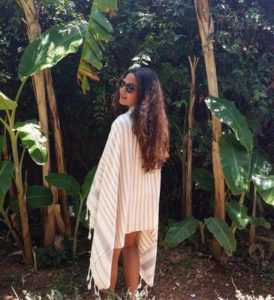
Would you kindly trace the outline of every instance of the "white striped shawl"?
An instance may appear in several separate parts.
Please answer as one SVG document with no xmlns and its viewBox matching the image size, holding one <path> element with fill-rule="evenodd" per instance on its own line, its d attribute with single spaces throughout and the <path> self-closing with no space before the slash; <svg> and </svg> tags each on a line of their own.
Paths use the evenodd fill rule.
<svg viewBox="0 0 274 300">
<path fill-rule="evenodd" d="M 110 132 L 95 174 L 87 200 L 87 212 L 86 219 L 89 219 L 89 234 L 88 238 L 91 239 L 91 229 L 94 229 L 90 260 L 90 264 L 87 279 L 89 281 L 88 289 L 91 289 L 92 278 L 94 281 L 94 287 L 97 294 L 100 289 L 108 289 L 110 285 L 113 248 L 122 248 L 124 245 L 125 234 L 135 231 L 141 231 L 138 240 L 138 244 L 140 260 L 140 278 L 144 280 L 148 286 L 153 286 L 156 261 L 158 232 L 158 214 L 161 178 L 161 169 L 145 174 L 141 168 L 141 154 L 138 142 L 136 137 L 132 131 L 132 122 L 130 114 L 135 107 L 131 107 L 127 112 L 117 117 L 112 124 Z"/>
</svg>

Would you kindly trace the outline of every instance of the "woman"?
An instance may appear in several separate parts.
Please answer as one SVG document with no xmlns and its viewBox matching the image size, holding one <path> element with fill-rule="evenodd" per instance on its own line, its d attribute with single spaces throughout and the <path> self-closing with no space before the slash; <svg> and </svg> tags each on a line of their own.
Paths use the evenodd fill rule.
<svg viewBox="0 0 274 300">
<path fill-rule="evenodd" d="M 94 228 L 93 240 L 90 259 L 90 265 L 87 279 L 91 288 L 92 279 L 94 279 L 94 288 L 97 295 L 101 289 L 110 289 L 115 292 L 118 269 L 118 261 L 121 250 L 123 254 L 124 275 L 127 289 L 132 293 L 137 290 L 139 280 L 143 279 L 149 286 L 153 286 L 156 260 L 158 231 L 158 216 L 161 176 L 161 168 L 169 156 L 169 130 L 162 90 L 160 83 L 155 72 L 148 68 L 135 68 L 128 71 L 120 81 L 119 95 L 114 102 L 114 107 L 117 112 L 122 108 L 127 108 L 126 112 L 121 114 L 114 120 L 87 199 L 87 219 L 89 213 L 89 229 Z"/>
</svg>

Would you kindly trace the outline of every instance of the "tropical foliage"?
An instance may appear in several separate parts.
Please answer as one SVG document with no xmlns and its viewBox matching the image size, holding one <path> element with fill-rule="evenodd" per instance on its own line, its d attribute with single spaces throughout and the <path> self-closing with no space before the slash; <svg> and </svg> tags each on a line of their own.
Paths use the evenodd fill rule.
<svg viewBox="0 0 274 300">
<path fill-rule="evenodd" d="M 58 101 L 68 174 L 52 173 L 46 178 L 49 185 L 68 192 L 76 217 L 76 221 L 73 239 L 73 251 L 76 255 L 77 235 L 84 213 L 84 204 L 94 171 L 104 146 L 113 116 L 111 112 L 111 101 L 116 89 L 115 82 L 125 70 L 134 65 L 149 65 L 158 73 L 163 86 L 171 128 L 171 157 L 163 171 L 160 215 L 164 224 L 168 224 L 171 218 L 177 220 L 168 225 L 163 240 L 166 246 L 173 247 L 190 238 L 199 230 L 203 244 L 214 237 L 229 256 L 237 250 L 237 230 L 243 230 L 253 226 L 262 226 L 267 233 L 273 222 L 274 186 L 273 164 L 274 138 L 273 100 L 274 92 L 273 62 L 274 34 L 273 8 L 268 1 L 211 1 L 216 33 L 209 40 L 213 39 L 220 97 L 209 96 L 195 9 L 193 1 L 152 0 L 128 1 L 110 1 L 96 0 L 91 3 L 85 0 L 73 1 L 39 1 L 41 27 L 44 31 L 37 40 L 28 45 L 26 34 L 21 21 L 22 13 L 12 0 L 0 2 L 0 11 L 6 11 L 0 17 L 1 24 L 0 51 L 1 81 L 0 104 L 0 149 L 3 154 L 0 158 L 0 208 L 1 218 L 12 233 L 15 240 L 20 244 L 20 234 L 15 231 L 10 217 L 12 213 L 18 213 L 27 219 L 27 212 L 51 205 L 55 199 L 51 189 L 42 185 L 42 178 L 38 177 L 37 166 L 47 162 L 48 154 L 44 146 L 45 138 L 40 131 L 40 125 L 35 119 L 37 113 L 29 77 L 51 67 Z M 186 120 L 189 107 L 189 88 L 190 76 L 188 56 L 195 56 L 200 58 L 196 71 L 196 81 L 193 126 L 190 133 L 193 143 L 193 189 L 192 216 L 182 219 L 181 209 L 184 156 L 186 149 Z M 214 180 L 211 155 L 212 125 L 210 121 L 213 115 L 222 122 L 222 135 L 219 142 L 221 165 L 226 185 L 225 192 L 226 220 L 214 217 Z M 253 204 L 263 207 L 259 216 L 253 210 Z M 87 78 L 101 81 L 91 83 Z M 254 190 L 257 198 L 253 199 Z"/>
</svg>

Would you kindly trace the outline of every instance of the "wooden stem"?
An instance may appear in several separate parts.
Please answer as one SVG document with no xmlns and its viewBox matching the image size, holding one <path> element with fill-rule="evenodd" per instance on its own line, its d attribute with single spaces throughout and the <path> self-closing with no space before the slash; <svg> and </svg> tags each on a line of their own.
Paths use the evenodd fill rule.
<svg viewBox="0 0 274 300">
<path fill-rule="evenodd" d="M 206 70 L 209 94 L 213 96 L 218 97 L 219 96 L 218 89 L 217 77 L 214 53 L 213 48 L 213 43 L 214 25 L 211 13 L 210 14 L 208 0 L 194 0 L 199 29 L 204 57 Z M 215 216 L 223 220 L 225 219 L 225 207 L 224 184 L 224 178 L 220 161 L 219 140 L 221 136 L 221 129 L 222 129 L 220 120 L 213 116 L 212 117 L 212 156 L 213 168 L 215 187 Z M 218 256 L 220 252 L 220 247 L 215 242 L 213 245 L 213 254 Z"/>
<path fill-rule="evenodd" d="M 51 165 L 48 128 L 48 118 L 46 98 L 45 79 L 44 71 L 42 71 L 32 76 L 33 88 L 37 104 L 40 125 L 42 134 L 46 137 L 47 141 L 45 142 L 45 146 L 48 152 L 48 161 L 42 166 L 42 170 L 43 182 L 44 186 L 48 186 L 47 182 L 45 178 L 50 172 L 50 167 Z M 25 22 L 27 26 L 27 30 L 29 41 L 31 42 L 37 39 L 41 33 L 41 28 L 38 19 L 37 9 L 36 9 L 34 0 L 21 0 L 20 3 L 25 15 Z M 53 213 L 53 210 L 48 211 L 48 208 L 42 209 L 43 216 L 44 232 L 45 230 L 44 239 L 44 245 L 54 244 L 55 236 L 55 223 L 47 221 L 52 217 L 49 217 L 49 213 Z"/>
<path fill-rule="evenodd" d="M 33 265 L 33 261 L 32 244 L 30 234 L 28 216 L 26 202 L 25 194 L 22 176 L 22 171 L 20 165 L 18 154 L 17 143 L 17 139 L 16 135 L 13 130 L 10 134 L 11 144 L 13 156 L 14 168 L 15 169 L 14 173 L 14 177 L 17 194 L 17 196 L 19 207 L 20 218 L 22 231 L 22 235 L 24 248 L 24 257 L 26 264 Z"/>
<path fill-rule="evenodd" d="M 47 98 L 49 106 L 51 126 L 53 130 L 54 141 L 56 161 L 57 169 L 58 173 L 66 173 L 65 163 L 64 156 L 63 143 L 61 130 L 57 105 L 57 103 L 53 86 L 52 76 L 50 70 L 46 68 L 45 73 L 46 88 L 47 94 Z M 64 191 L 60 190 L 58 198 L 61 204 L 61 209 L 62 215 L 65 225 L 65 234 L 70 237 L 71 234 L 71 226 L 69 212 L 69 208 L 68 204 L 67 195 Z"/>
<path fill-rule="evenodd" d="M 185 175 L 186 179 L 186 183 L 185 206 L 185 217 L 192 216 L 192 143 L 192 133 L 194 122 L 194 114 L 195 92 L 195 85 L 196 81 L 195 77 L 196 69 L 199 59 L 195 57 L 194 56 L 193 61 L 189 56 L 188 58 L 191 72 L 190 91 L 189 97 L 188 116 L 188 127 L 186 139 L 187 147 L 187 149 L 186 154 L 187 152 L 186 170 Z"/>
</svg>

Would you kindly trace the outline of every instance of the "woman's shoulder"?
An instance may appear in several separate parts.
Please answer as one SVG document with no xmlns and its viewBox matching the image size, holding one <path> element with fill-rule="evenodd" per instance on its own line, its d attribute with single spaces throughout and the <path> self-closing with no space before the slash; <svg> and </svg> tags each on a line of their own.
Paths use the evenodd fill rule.
<svg viewBox="0 0 274 300">
<path fill-rule="evenodd" d="M 128 112 L 124 113 L 118 116 L 112 123 L 112 127 L 130 127 L 131 123 L 131 121 L 130 116 Z"/>
</svg>

